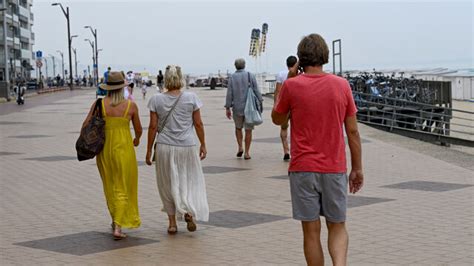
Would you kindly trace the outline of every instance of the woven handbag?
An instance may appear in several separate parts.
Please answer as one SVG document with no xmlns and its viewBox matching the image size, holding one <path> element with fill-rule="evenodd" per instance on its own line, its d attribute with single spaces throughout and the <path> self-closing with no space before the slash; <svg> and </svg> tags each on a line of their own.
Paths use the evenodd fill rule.
<svg viewBox="0 0 474 266">
<path fill-rule="evenodd" d="M 76 142 L 77 157 L 79 161 L 87 160 L 93 158 L 101 152 L 104 146 L 105 140 L 105 121 L 102 116 L 102 99 L 97 99 L 95 107 L 94 112 L 91 118 L 84 128 L 82 128 L 80 135 Z"/>
</svg>

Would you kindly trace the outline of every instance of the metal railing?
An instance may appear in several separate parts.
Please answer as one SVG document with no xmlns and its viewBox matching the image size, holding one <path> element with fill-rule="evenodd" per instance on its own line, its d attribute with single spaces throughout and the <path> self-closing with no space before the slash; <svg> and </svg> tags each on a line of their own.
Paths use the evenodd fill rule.
<svg viewBox="0 0 474 266">
<path fill-rule="evenodd" d="M 453 144 L 474 147 L 474 112 L 456 109 L 451 108 L 451 104 L 441 104 L 435 105 L 409 101 L 402 99 L 383 97 L 361 92 L 353 91 L 354 99 L 358 109 L 357 115 L 359 122 L 373 126 L 386 129 L 389 131 L 428 141 L 440 143 L 446 145 Z"/>
</svg>

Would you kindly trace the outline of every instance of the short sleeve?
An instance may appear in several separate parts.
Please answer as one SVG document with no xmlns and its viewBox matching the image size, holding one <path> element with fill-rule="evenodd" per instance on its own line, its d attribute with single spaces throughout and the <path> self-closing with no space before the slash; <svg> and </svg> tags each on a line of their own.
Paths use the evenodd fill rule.
<svg viewBox="0 0 474 266">
<path fill-rule="evenodd" d="M 279 95 L 274 108 L 274 111 L 278 113 L 285 114 L 289 112 L 290 110 L 290 97 L 287 85 L 289 83 L 285 82 L 281 88 Z"/>
<path fill-rule="evenodd" d="M 278 83 L 282 84 L 283 82 L 281 75 L 281 72 L 279 72 L 276 76 L 276 83 Z"/>
<path fill-rule="evenodd" d="M 151 110 L 149 111 L 156 112 L 157 112 L 156 108 L 157 104 L 156 106 L 156 101 L 157 95 L 153 95 L 155 96 L 151 97 L 149 101 L 147 107 Z"/>
<path fill-rule="evenodd" d="M 353 98 L 352 91 L 349 85 L 347 84 L 345 87 L 345 92 L 347 104 L 346 107 L 346 117 L 354 116 L 357 112 L 357 108 L 355 104 L 355 102 Z"/>
<path fill-rule="evenodd" d="M 199 108 L 200 110 L 203 105 L 203 104 L 197 95 L 193 93 L 193 111 L 197 111 Z"/>
</svg>

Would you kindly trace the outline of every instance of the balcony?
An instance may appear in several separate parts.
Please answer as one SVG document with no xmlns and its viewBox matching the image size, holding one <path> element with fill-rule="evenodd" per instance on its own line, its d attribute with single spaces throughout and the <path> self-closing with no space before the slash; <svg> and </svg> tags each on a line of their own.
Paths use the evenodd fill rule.
<svg viewBox="0 0 474 266">
<path fill-rule="evenodd" d="M 27 21 L 30 16 L 30 11 L 26 8 L 22 6 L 20 6 L 19 9 L 19 15 L 25 18 L 26 18 Z"/>
<path fill-rule="evenodd" d="M 25 38 L 29 40 L 31 37 L 31 31 L 27 29 L 20 27 L 20 36 L 23 38 Z"/>
<path fill-rule="evenodd" d="M 19 19 L 18 15 L 14 14 L 13 15 L 13 21 L 17 23 L 19 23 Z"/>
<path fill-rule="evenodd" d="M 30 50 L 22 49 L 21 50 L 21 58 L 24 59 L 28 59 L 28 60 L 32 59 L 32 54 Z"/>
<path fill-rule="evenodd" d="M 30 22 L 33 23 L 34 19 L 34 14 L 32 13 L 30 13 Z"/>
</svg>

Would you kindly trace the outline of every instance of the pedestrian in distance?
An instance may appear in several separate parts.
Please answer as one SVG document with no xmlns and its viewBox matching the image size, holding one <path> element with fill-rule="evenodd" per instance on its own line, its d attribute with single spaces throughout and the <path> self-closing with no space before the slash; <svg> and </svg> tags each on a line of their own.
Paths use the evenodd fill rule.
<svg viewBox="0 0 474 266">
<path fill-rule="evenodd" d="M 147 89 L 147 85 L 145 83 L 141 83 L 141 90 L 143 98 L 144 101 L 146 98 Z"/>
<path fill-rule="evenodd" d="M 284 82 L 287 78 L 289 71 L 297 62 L 297 58 L 294 56 L 289 56 L 286 60 L 287 69 L 279 72 L 277 76 L 276 77 L 276 87 L 275 91 L 279 91 Z M 289 116 L 287 120 L 287 121 L 280 126 L 280 137 L 282 142 L 284 155 L 283 158 L 284 161 L 289 161 L 290 159 L 289 149 L 288 138 Z M 275 96 L 275 103 L 277 98 Z"/>
<path fill-rule="evenodd" d="M 96 157 L 96 162 L 103 184 L 104 192 L 107 204 L 112 220 L 111 225 L 114 239 L 119 240 L 125 238 L 126 234 L 122 233 L 122 228 L 135 228 L 139 227 L 141 223 L 139 215 L 137 195 L 138 177 L 138 172 L 137 161 L 134 147 L 139 145 L 142 132 L 142 128 L 139 117 L 139 111 L 137 105 L 131 101 L 124 99 L 123 88 L 127 85 L 121 72 L 110 72 L 108 76 L 107 82 L 100 85 L 101 88 L 107 91 L 107 95 L 101 100 L 102 108 L 102 115 L 105 120 L 105 141 L 103 149 Z M 92 117 L 96 104 L 94 102 L 87 117 L 83 124 L 83 128 Z M 134 129 L 135 137 L 132 138 L 130 130 L 130 120 Z"/>
<path fill-rule="evenodd" d="M 364 181 L 361 158 L 361 143 L 357 125 L 356 114 L 357 110 L 352 95 L 351 89 L 346 79 L 323 72 L 323 65 L 328 63 L 329 49 L 323 38 L 317 34 L 310 34 L 300 41 L 297 54 L 300 61 L 289 70 L 289 79 L 284 82 L 281 90 L 276 92 L 277 101 L 272 112 L 272 120 L 277 125 L 283 125 L 291 112 L 291 161 L 289 167 L 289 175 L 293 214 L 293 218 L 301 221 L 302 225 L 304 241 L 304 253 L 308 265 L 324 265 L 324 260 L 320 237 L 321 224 L 320 215 L 325 217 L 328 234 L 328 247 L 333 265 L 347 265 L 348 235 L 345 225 L 347 202 L 347 186 L 352 194 L 361 190 Z M 345 141 L 344 143 L 343 125 L 347 135 L 351 156 L 351 170 L 348 179 L 346 174 Z M 304 73 L 297 76 L 298 67 L 302 67 Z"/>
<path fill-rule="evenodd" d="M 157 76 L 157 85 L 160 93 L 164 92 L 163 91 L 163 83 L 164 77 L 161 70 L 159 70 L 159 74 Z"/>
<path fill-rule="evenodd" d="M 135 83 L 129 83 L 124 89 L 124 98 L 127 100 L 135 101 L 133 94 L 133 90 L 135 85 L 133 84 Z"/>
<path fill-rule="evenodd" d="M 111 71 L 111 67 L 110 66 L 108 67 L 106 72 L 104 72 L 103 79 L 104 80 L 100 82 L 102 83 L 102 82 L 106 83 L 108 79 L 108 76 Z"/>
<path fill-rule="evenodd" d="M 245 60 L 241 58 L 235 60 L 235 64 L 236 72 L 231 75 L 229 79 L 226 97 L 226 101 L 225 105 L 226 111 L 226 118 L 234 120 L 235 128 L 235 132 L 238 148 L 236 156 L 241 158 L 244 153 L 244 159 L 251 159 L 250 153 L 250 149 L 252 138 L 252 133 L 254 126 L 245 123 L 245 118 L 244 113 L 247 97 L 248 89 L 251 88 L 261 103 L 263 99 L 258 87 L 255 75 L 249 72 L 245 71 Z M 243 136 L 242 129 L 245 129 L 245 151 L 243 147 Z"/>
<path fill-rule="evenodd" d="M 167 232 L 171 234 L 176 234 L 178 230 L 176 219 L 176 214 L 187 222 L 187 230 L 191 232 L 196 230 L 196 221 L 208 221 L 209 213 L 204 175 L 202 169 L 201 160 L 205 159 L 207 154 L 205 139 L 204 127 L 201 117 L 200 110 L 203 105 L 195 93 L 181 90 L 185 85 L 185 81 L 179 66 L 169 65 L 166 69 L 164 77 L 165 93 L 157 93 L 149 100 L 150 118 L 146 158 L 146 163 L 151 166 L 153 146 L 155 146 L 156 176 L 159 194 L 163 204 L 163 209 L 168 215 L 169 224 Z M 196 135 L 200 143 L 199 147 L 196 142 Z"/>
</svg>

